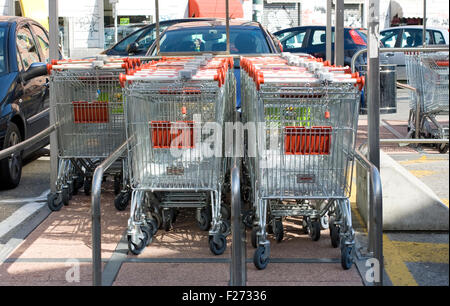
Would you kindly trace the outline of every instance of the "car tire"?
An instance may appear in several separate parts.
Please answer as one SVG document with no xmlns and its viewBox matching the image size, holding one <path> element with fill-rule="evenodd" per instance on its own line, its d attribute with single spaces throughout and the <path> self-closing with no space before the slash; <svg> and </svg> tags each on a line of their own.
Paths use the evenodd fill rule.
<svg viewBox="0 0 450 306">
<path fill-rule="evenodd" d="M 20 182 L 22 171 L 22 152 L 11 155 L 13 157 L 6 158 L 0 161 L 0 178 L 1 186 L 6 189 L 10 189 L 14 188 L 18 186 Z M 12 146 L 21 142 L 22 138 L 20 131 L 15 123 L 10 122 L 7 129 L 3 146 L 5 148 Z"/>
</svg>

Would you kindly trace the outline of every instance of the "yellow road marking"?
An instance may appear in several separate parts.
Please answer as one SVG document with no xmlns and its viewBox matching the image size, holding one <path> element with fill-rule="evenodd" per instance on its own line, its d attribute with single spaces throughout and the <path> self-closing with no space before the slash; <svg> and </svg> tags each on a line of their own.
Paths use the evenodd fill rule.
<svg viewBox="0 0 450 306">
<path fill-rule="evenodd" d="M 440 199 L 442 203 L 448 207 L 449 207 L 449 199 Z"/>
<path fill-rule="evenodd" d="M 416 242 L 394 241 L 390 242 L 395 246 L 403 261 L 408 262 L 420 262 L 443 263 L 449 263 L 449 243 L 428 243 Z"/>
<path fill-rule="evenodd" d="M 428 159 L 426 155 L 424 155 L 419 158 L 420 159 L 410 160 L 400 161 L 399 163 L 403 165 L 417 164 L 422 163 L 426 163 L 440 161 L 446 160 L 447 159 L 440 158 L 432 159 Z"/>
<path fill-rule="evenodd" d="M 419 286 L 404 262 L 402 254 L 397 247 L 396 244 L 391 241 L 385 233 L 383 236 L 383 244 L 384 264 L 385 270 L 394 286 Z"/>
<path fill-rule="evenodd" d="M 409 170 L 412 174 L 418 178 L 419 178 L 432 175 L 437 173 L 436 171 L 424 170 Z"/>
</svg>

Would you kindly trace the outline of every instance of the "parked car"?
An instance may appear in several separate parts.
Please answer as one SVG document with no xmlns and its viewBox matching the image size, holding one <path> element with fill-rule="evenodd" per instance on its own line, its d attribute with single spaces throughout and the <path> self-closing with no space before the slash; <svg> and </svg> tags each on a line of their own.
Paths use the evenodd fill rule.
<svg viewBox="0 0 450 306">
<path fill-rule="evenodd" d="M 136 30 L 130 34 L 108 49 L 101 53 L 104 54 L 114 56 L 129 56 L 127 55 L 141 56 L 145 55 L 147 51 L 152 44 L 156 39 L 156 22 Z M 212 20 L 208 18 L 187 18 L 185 19 L 178 19 L 162 21 L 159 23 L 161 33 L 168 27 L 175 24 L 183 22 L 190 22 L 206 20 Z"/>
<path fill-rule="evenodd" d="M 280 41 L 284 52 L 301 53 L 306 53 L 325 60 L 326 56 L 326 26 L 300 26 L 281 30 L 274 33 L 274 34 Z M 367 39 L 365 34 L 360 29 L 344 28 L 344 65 L 351 65 L 351 60 L 353 56 L 358 50 L 367 48 Z M 332 27 L 332 58 L 334 58 L 334 27 Z M 365 56 L 362 56 L 360 60 L 365 60 Z M 362 62 L 358 62 L 357 64 L 362 64 Z"/>
<path fill-rule="evenodd" d="M 120 41 L 134 32 L 150 24 L 146 23 L 134 23 L 132 24 L 122 25 L 118 25 L 117 28 L 118 38 L 118 42 L 121 42 Z M 104 48 L 107 49 L 111 48 L 115 44 L 114 40 L 115 34 L 115 30 L 114 26 L 108 26 L 104 28 L 105 33 Z"/>
<path fill-rule="evenodd" d="M 160 54 L 166 54 L 184 52 L 196 54 L 209 53 L 213 54 L 226 51 L 226 24 L 225 19 L 214 19 L 214 20 L 183 23 L 170 26 L 162 33 L 160 41 Z M 272 38 L 272 35 L 257 22 L 247 21 L 234 19 L 230 21 L 230 54 L 262 54 L 279 53 L 280 51 L 277 41 Z M 239 59 L 235 59 L 234 64 L 234 74 L 237 82 L 236 89 L 237 108 L 240 108 L 240 66 Z M 148 49 L 147 56 L 153 56 L 157 54 L 156 42 Z"/>
<path fill-rule="evenodd" d="M 0 150 L 16 144 L 35 135 L 49 126 L 49 80 L 47 74 L 46 64 L 49 58 L 49 43 L 47 31 L 37 22 L 27 18 L 1 16 L 0 21 Z M 21 153 L 15 154 L 8 158 L 0 161 L 0 187 L 5 188 L 14 188 L 20 183 L 23 158 L 48 144 L 48 138 Z"/>
<path fill-rule="evenodd" d="M 396 27 L 384 29 L 380 33 L 380 41 L 382 47 L 393 48 L 422 47 L 423 43 L 423 26 L 402 26 L 400 27 Z M 380 64 L 393 64 L 397 65 L 397 80 L 406 80 L 406 69 L 405 56 L 404 52 L 391 52 L 387 53 L 380 53 Z M 426 41 L 427 45 L 449 45 L 449 34 L 448 29 L 437 28 L 433 27 L 427 27 Z"/>
</svg>

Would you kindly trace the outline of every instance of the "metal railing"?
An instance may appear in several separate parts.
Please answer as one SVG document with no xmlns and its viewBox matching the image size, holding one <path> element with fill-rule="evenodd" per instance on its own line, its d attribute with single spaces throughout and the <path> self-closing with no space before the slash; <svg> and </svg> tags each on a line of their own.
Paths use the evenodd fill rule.
<svg viewBox="0 0 450 306">
<path fill-rule="evenodd" d="M 30 138 L 19 143 L 13 146 L 12 146 L 0 151 L 0 160 L 1 160 L 13 154 L 26 149 L 39 142 L 43 140 L 56 130 L 58 124 L 54 124 Z"/>
<path fill-rule="evenodd" d="M 101 197 L 101 189 L 104 173 L 113 163 L 121 157 L 127 148 L 129 138 L 95 169 L 92 182 L 91 206 L 92 228 L 92 258 L 93 267 L 92 271 L 93 275 L 93 286 L 102 286 L 102 273 L 101 250 Z"/>
<path fill-rule="evenodd" d="M 368 226 L 368 239 L 369 237 L 368 251 L 378 260 L 379 266 L 379 278 L 375 285 L 379 286 L 383 286 L 383 272 L 384 268 L 383 251 L 383 231 L 382 186 L 380 173 L 376 166 L 371 163 L 364 154 L 359 150 L 367 144 L 362 144 L 358 150 L 355 150 L 355 157 L 361 165 L 364 168 L 369 172 L 370 182 L 370 188 Z"/>
</svg>

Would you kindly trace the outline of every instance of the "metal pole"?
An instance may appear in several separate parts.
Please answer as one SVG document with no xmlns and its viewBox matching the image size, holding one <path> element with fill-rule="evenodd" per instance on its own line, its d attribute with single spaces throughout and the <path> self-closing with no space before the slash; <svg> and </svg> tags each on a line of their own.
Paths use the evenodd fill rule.
<svg viewBox="0 0 450 306">
<path fill-rule="evenodd" d="M 226 51 L 228 55 L 230 52 L 230 35 L 229 18 L 229 0 L 226 0 Z"/>
<path fill-rule="evenodd" d="M 235 164 L 231 171 L 231 196 L 232 218 L 232 230 L 233 236 L 232 251 L 231 249 L 232 254 L 230 279 L 230 286 L 246 286 L 246 252 L 245 229 L 242 220 L 241 204 L 240 181 L 240 170 L 239 163 Z"/>
<path fill-rule="evenodd" d="M 114 3 L 112 5 L 113 12 L 114 24 L 114 35 L 115 43 L 119 42 L 118 41 L 118 31 L 117 14 L 117 5 L 118 4 Z"/>
<path fill-rule="evenodd" d="M 297 2 L 297 26 L 301 26 L 301 3 L 299 2 Z"/>
<path fill-rule="evenodd" d="M 60 56 L 59 51 L 59 40 L 58 9 L 58 0 L 49 0 L 49 53 L 49 62 L 54 59 L 58 60 Z M 56 185 L 58 166 L 58 145 L 57 136 L 55 132 L 50 135 L 50 189 L 52 193 L 56 192 Z M 50 107 L 49 122 L 50 126 L 54 125 L 56 121 L 55 114 L 56 105 L 52 101 L 50 98 Z"/>
<path fill-rule="evenodd" d="M 160 33 L 159 16 L 159 1 L 157 0 L 155 0 L 155 9 L 156 27 L 156 40 L 157 52 L 157 56 L 160 52 Z"/>
<path fill-rule="evenodd" d="M 334 50 L 335 58 L 334 65 L 344 66 L 344 0 L 336 0 L 335 11 L 335 39 Z"/>
<path fill-rule="evenodd" d="M 261 23 L 262 18 L 263 4 L 263 0 L 253 0 L 253 21 L 256 21 Z"/>
<path fill-rule="evenodd" d="M 423 47 L 426 47 L 426 0 L 423 0 Z"/>
<path fill-rule="evenodd" d="M 379 70 L 379 1 L 375 0 L 370 0 L 369 5 L 368 41 L 368 70 L 367 74 L 368 106 L 368 122 L 369 154 L 369 159 L 379 170 L 380 166 L 379 139 L 379 117 L 380 95 L 380 86 L 379 81 L 380 77 Z"/>
<path fill-rule="evenodd" d="M 334 0 L 327 0 L 326 22 L 326 60 L 330 62 L 331 63 L 333 62 L 332 55 L 332 17 L 331 19 L 332 13 L 332 1 Z"/>
</svg>

